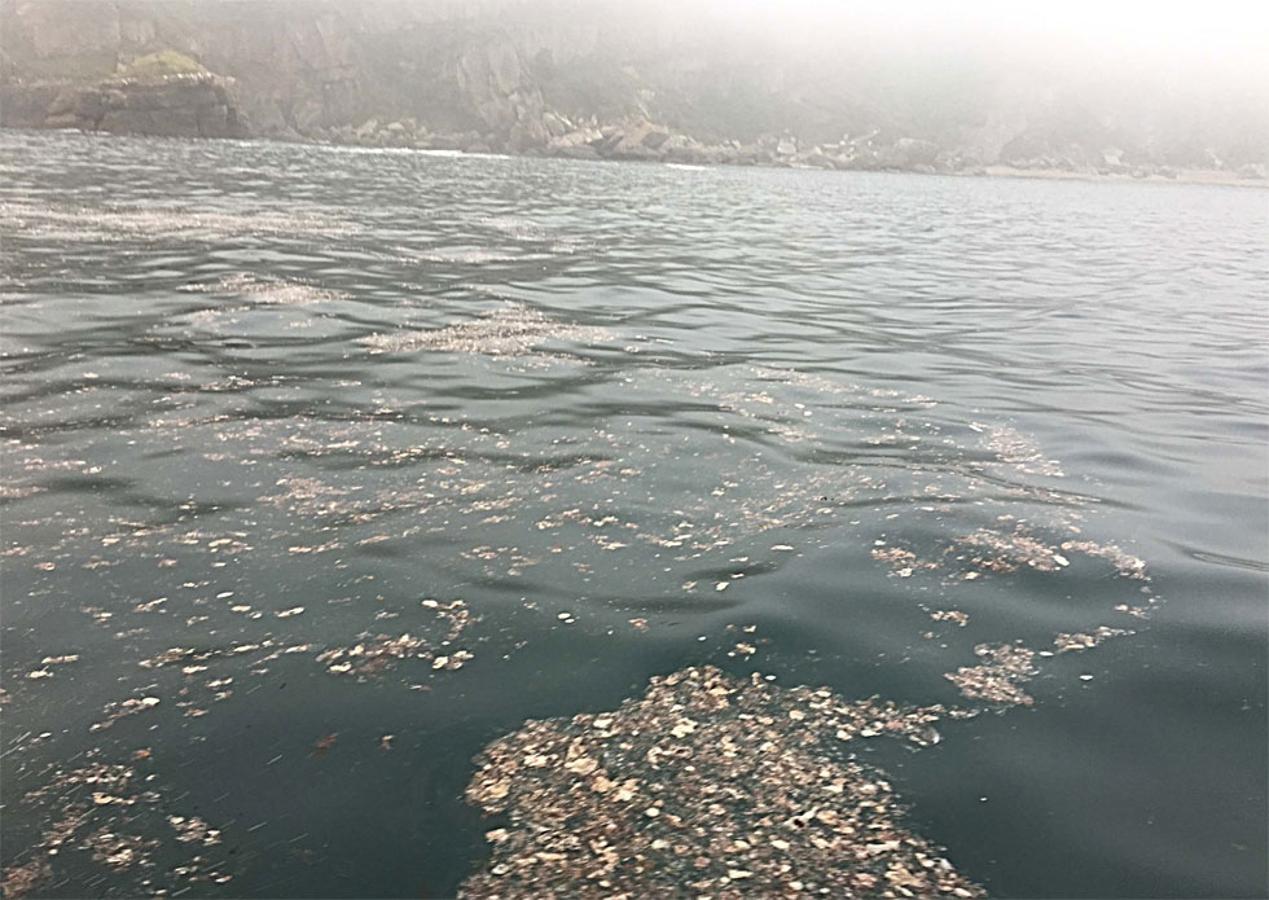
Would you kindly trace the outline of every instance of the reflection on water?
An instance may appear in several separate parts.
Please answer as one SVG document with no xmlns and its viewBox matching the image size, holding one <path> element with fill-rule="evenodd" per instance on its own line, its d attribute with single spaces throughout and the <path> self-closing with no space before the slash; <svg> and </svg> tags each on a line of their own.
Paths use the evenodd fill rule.
<svg viewBox="0 0 1269 900">
<path fill-rule="evenodd" d="M 5 894 L 442 895 L 538 894 L 567 883 L 595 892 L 811 892 L 976 895 L 1249 894 L 1263 878 L 1265 521 L 1264 260 L 1255 247 L 1269 216 L 1259 192 L 1173 186 L 1063 184 L 457 158 L 250 144 L 200 144 L 5 136 L 3 332 Z M 1147 777 L 1125 784 L 1116 753 L 1162 720 L 1186 727 L 1133 761 Z M 1102 726 L 1069 761 L 1034 751 L 1075 741 L 1067 710 Z M 983 778 L 1028 786 L 994 806 Z M 1189 792 L 1164 786 L 1180 760 L 1194 782 Z M 1042 815 L 1056 824 L 1043 837 L 1020 825 Z"/>
</svg>

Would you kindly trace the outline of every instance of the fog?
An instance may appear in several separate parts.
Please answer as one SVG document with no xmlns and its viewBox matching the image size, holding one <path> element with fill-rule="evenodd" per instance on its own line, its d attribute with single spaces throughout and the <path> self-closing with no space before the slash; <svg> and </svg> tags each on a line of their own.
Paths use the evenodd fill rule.
<svg viewBox="0 0 1269 900">
<path fill-rule="evenodd" d="M 740 37 L 791 53 L 835 45 L 841 48 L 960 54 L 984 61 L 1028 61 L 1063 68 L 1092 67 L 1102 71 L 1147 72 L 1162 76 L 1183 74 L 1212 86 L 1260 78 L 1257 90 L 1269 93 L 1269 3 L 1228 1 L 1212 3 L 1074 0 L 1059 4 L 1018 3 L 1007 0 L 975 0 L 963 3 L 910 0 L 901 3 L 746 0 L 636 0 L 621 5 L 627 17 L 653 14 L 666 17 L 704 41 Z M 561 8 L 559 3 L 534 4 L 537 14 Z"/>
<path fill-rule="evenodd" d="M 838 28 L 901 39 L 934 38 L 977 41 L 1022 41 L 1051 48 L 1062 47 L 1096 53 L 1127 53 L 1160 58 L 1173 54 L 1246 64 L 1254 60 L 1262 63 L 1269 48 L 1269 5 L 1244 2 L 1213 3 L 1074 0 L 1060 4 L 1017 3 L 1006 0 L 977 0 L 955 4 L 918 0 L 894 4 L 800 0 L 778 4 L 765 0 L 702 0 L 701 8 L 713 16 L 746 18 L 771 30 L 812 34 Z"/>
<path fill-rule="evenodd" d="M 133 62 L 175 52 L 179 67 L 226 79 L 223 93 L 179 104 L 223 108 L 213 133 L 389 146 L 710 163 L 727 162 L 963 172 L 994 165 L 1102 175 L 1200 169 L 1259 179 L 1269 156 L 1269 3 L 1077 2 L 1044 5 L 987 0 L 972 3 L 725 0 L 131 0 L 52 0 L 36 4 L 0 0 L 5 13 L 1 120 L 8 125 L 209 134 L 209 127 L 123 112 L 117 118 L 73 111 L 101 109 L 97 100 L 55 102 L 68 80 L 87 85 L 137 70 Z M 787 136 L 793 151 L 775 152 Z"/>
</svg>

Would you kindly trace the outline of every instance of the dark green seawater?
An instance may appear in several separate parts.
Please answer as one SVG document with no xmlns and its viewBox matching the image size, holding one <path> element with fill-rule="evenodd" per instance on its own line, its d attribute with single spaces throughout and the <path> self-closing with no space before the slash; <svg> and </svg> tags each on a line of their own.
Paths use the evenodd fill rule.
<svg viewBox="0 0 1269 900">
<path fill-rule="evenodd" d="M 462 798 L 480 748 L 529 719 L 612 709 L 659 674 L 708 663 L 857 697 L 972 705 L 944 675 L 976 663 L 975 644 L 1019 641 L 1052 652 L 1054 636 L 1106 626 L 1134 631 L 1087 650 L 1046 656 L 1025 689 L 1035 700 L 940 727 L 942 741 L 916 752 L 885 742 L 858 752 L 889 773 L 916 829 L 993 895 L 1016 897 L 1264 896 L 1266 889 L 1266 646 L 1269 521 L 1269 192 L 1248 189 L 605 164 L 243 143 L 191 143 L 11 133 L 0 136 L 2 635 L 2 868 L 41 870 L 32 896 L 446 897 L 485 862 L 484 821 Z M 964 628 L 930 614 L 964 611 Z"/>
</svg>

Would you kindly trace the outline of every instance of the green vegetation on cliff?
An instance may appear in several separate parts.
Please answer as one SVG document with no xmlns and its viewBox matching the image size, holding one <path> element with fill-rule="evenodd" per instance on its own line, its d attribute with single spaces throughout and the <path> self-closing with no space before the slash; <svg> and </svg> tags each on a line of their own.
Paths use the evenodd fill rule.
<svg viewBox="0 0 1269 900">
<path fill-rule="evenodd" d="M 174 50 L 167 49 L 140 56 L 125 64 L 120 65 L 117 73 L 120 78 L 148 81 L 159 80 L 170 76 L 183 75 L 206 74 L 207 70 L 199 63 L 189 56 Z"/>
</svg>

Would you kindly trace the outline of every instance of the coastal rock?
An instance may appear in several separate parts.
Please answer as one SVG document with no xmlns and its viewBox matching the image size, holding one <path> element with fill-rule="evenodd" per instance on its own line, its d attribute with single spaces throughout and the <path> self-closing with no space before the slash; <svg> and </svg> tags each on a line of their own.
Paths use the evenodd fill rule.
<svg viewBox="0 0 1269 900">
<path fill-rule="evenodd" d="M 932 141 L 911 138 L 900 138 L 889 147 L 881 150 L 876 157 L 880 165 L 887 168 L 909 169 L 919 165 L 932 166 L 938 158 L 940 147 Z"/>
<path fill-rule="evenodd" d="M 1102 150 L 1100 154 L 1100 168 L 1110 172 L 1114 172 L 1121 171 L 1124 167 L 1123 157 L 1124 151 L 1115 147 L 1109 147 Z"/>
<path fill-rule="evenodd" d="M 803 154 L 799 159 L 800 164 L 808 167 L 830 169 L 835 168 L 832 158 L 827 155 L 821 147 L 815 146 L 809 151 Z"/>
<path fill-rule="evenodd" d="M 600 147 L 601 154 L 616 159 L 634 159 L 647 160 L 659 158 L 658 151 L 670 137 L 669 130 L 644 120 L 616 127 Z"/>
<path fill-rule="evenodd" d="M 550 155 L 572 158 L 594 159 L 599 157 L 597 147 L 602 146 L 606 139 L 599 129 L 585 126 L 550 139 L 545 151 Z"/>
<path fill-rule="evenodd" d="M 247 129 L 232 92 L 232 83 L 210 73 L 167 76 L 149 80 L 113 79 L 82 87 L 66 86 L 59 89 L 41 119 L 37 114 L 31 123 L 36 127 L 62 128 L 162 136 L 201 137 L 243 137 Z"/>
<path fill-rule="evenodd" d="M 549 111 L 542 116 L 542 123 L 548 134 L 553 139 L 559 139 L 569 134 L 572 130 L 572 125 L 566 118 L 553 112 Z"/>
<path fill-rule="evenodd" d="M 484 125 L 505 141 L 508 150 L 518 152 L 545 147 L 551 135 L 544 123 L 546 110 L 540 89 L 533 80 L 514 45 L 507 39 L 473 45 L 459 56 L 454 72 L 454 80 L 462 100 L 469 104 Z"/>
<path fill-rule="evenodd" d="M 685 135 L 679 134 L 673 134 L 668 136 L 659 148 L 662 158 L 667 161 L 688 164 L 700 164 L 705 161 L 705 149 L 699 142 Z"/>
</svg>

